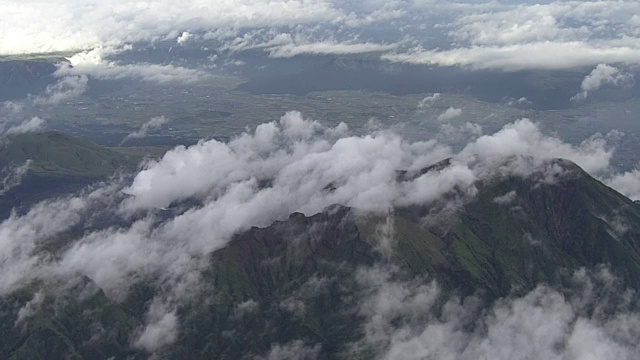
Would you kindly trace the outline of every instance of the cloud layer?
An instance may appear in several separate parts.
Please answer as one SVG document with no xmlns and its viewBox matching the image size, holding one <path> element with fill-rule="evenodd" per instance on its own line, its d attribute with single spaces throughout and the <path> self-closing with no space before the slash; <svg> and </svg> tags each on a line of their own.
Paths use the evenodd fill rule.
<svg viewBox="0 0 640 360">
<path fill-rule="evenodd" d="M 379 359 L 538 359 L 599 359 L 613 357 L 617 359 L 634 359 L 639 350 L 637 341 L 640 328 L 640 316 L 628 308 L 630 302 L 619 299 L 633 295 L 616 285 L 616 281 L 606 269 L 593 273 L 582 270 L 575 273 L 571 291 L 554 289 L 543 285 L 524 295 L 502 298 L 487 308 L 478 298 L 470 297 L 462 299 L 448 296 L 435 282 L 393 280 L 396 271 L 387 267 L 360 270 L 358 281 L 365 290 L 360 311 L 367 319 L 364 339 L 353 347 L 357 355 L 359 348 L 373 348 Z"/>
<path fill-rule="evenodd" d="M 388 52 L 382 57 L 395 62 L 514 71 L 524 69 L 563 69 L 577 67 L 592 67 L 602 63 L 640 64 L 638 3 L 634 1 L 556 1 L 543 4 L 505 2 L 391 1 L 344 2 L 329 0 L 230 0 L 211 2 L 196 0 L 182 2 L 179 8 L 171 1 L 90 1 L 64 0 L 53 3 L 32 1 L 26 2 L 3 0 L 0 4 L 0 13 L 7 14 L 0 28 L 0 54 L 41 53 L 60 51 L 77 53 L 98 48 L 122 49 L 132 44 L 153 44 L 167 40 L 178 46 L 201 44 L 210 50 L 230 49 L 234 50 L 263 49 L 272 57 L 290 57 L 302 54 L 351 54 L 369 52 Z M 41 22 L 31 21 L 44 15 L 53 21 Z M 120 69 L 124 73 L 136 69 Z"/>
<path fill-rule="evenodd" d="M 519 120 L 490 135 L 482 135 L 474 127 L 475 139 L 458 153 L 437 141 L 409 142 L 387 129 L 363 135 L 352 135 L 344 123 L 331 128 L 305 118 L 298 112 L 289 112 L 278 121 L 261 124 L 252 132 L 244 133 L 226 143 L 215 140 L 202 141 L 190 147 L 180 146 L 166 153 L 162 159 L 147 162 L 130 182 L 118 178 L 75 196 L 45 201 L 21 213 L 15 212 L 0 224 L 0 295 L 5 295 L 33 280 L 55 282 L 77 276 L 89 277 L 113 299 L 123 299 L 131 285 L 138 281 L 152 281 L 164 289 L 147 315 L 146 327 L 137 334 L 136 346 L 152 351 L 171 342 L 179 331 L 175 316 L 176 305 L 193 294 L 186 289 L 198 288 L 199 274 L 208 254 L 226 245 L 232 236 L 253 226 L 266 226 L 295 212 L 312 215 L 335 203 L 368 212 L 386 214 L 394 207 L 431 204 L 446 194 L 456 194 L 462 202 L 476 195 L 476 182 L 506 176 L 532 176 L 542 182 L 554 181 L 563 171 L 546 161 L 558 157 L 570 159 L 594 175 L 609 172 L 613 147 L 606 136 L 596 135 L 575 147 L 544 133 L 528 119 Z M 397 170 L 418 171 L 450 156 L 451 165 L 439 171 L 426 173 L 404 182 L 398 181 Z M 88 229 L 52 253 L 42 250 L 56 235 L 67 233 L 79 224 Z M 93 219 L 113 218 L 113 225 L 94 227 Z"/>
</svg>

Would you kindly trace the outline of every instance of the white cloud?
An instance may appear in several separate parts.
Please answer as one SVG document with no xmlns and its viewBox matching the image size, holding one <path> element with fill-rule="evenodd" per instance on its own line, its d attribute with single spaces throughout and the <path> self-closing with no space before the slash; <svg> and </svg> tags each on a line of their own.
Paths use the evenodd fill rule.
<svg viewBox="0 0 640 360">
<path fill-rule="evenodd" d="M 309 345 L 300 340 L 296 340 L 285 344 L 274 344 L 265 358 L 265 360 L 312 360 L 317 359 L 318 355 L 320 352 L 321 348 L 320 344 Z"/>
<path fill-rule="evenodd" d="M 185 31 L 176 39 L 176 42 L 181 45 L 186 43 L 194 37 L 194 35 L 190 33 Z"/>
<path fill-rule="evenodd" d="M 473 2 L 449 4 L 439 1 L 425 3 L 413 2 L 422 8 L 428 7 L 445 19 L 437 27 L 446 30 L 451 42 L 451 47 L 437 48 L 424 43 L 418 43 L 416 48 L 396 54 L 388 54 L 384 58 L 391 61 L 442 66 L 461 66 L 476 69 L 488 69 L 512 71 L 527 69 L 564 69 L 596 65 L 602 63 L 640 64 L 640 48 L 638 44 L 639 33 L 633 16 L 640 11 L 640 5 L 634 1 L 554 1 L 547 4 L 536 4 L 524 3 L 516 5 L 496 2 L 478 3 Z"/>
<path fill-rule="evenodd" d="M 243 50 L 262 47 L 274 57 L 289 57 L 301 54 L 347 54 L 398 50 L 398 54 L 388 54 L 385 58 L 393 61 L 448 66 L 462 66 L 480 69 L 498 69 L 510 71 L 525 69 L 562 69 L 606 63 L 640 64 L 638 20 L 639 4 L 633 0 L 575 1 L 556 1 L 544 4 L 490 2 L 406 1 L 378 2 L 344 2 L 332 0 L 224 0 L 213 3 L 202 0 L 183 1 L 178 9 L 169 1 L 99 1 L 60 0 L 55 3 L 29 2 L 17 3 L 7 0 L 0 1 L 0 13 L 8 14 L 0 27 L 0 54 L 66 51 L 75 53 L 103 47 L 119 49 L 130 44 L 154 44 L 160 41 L 175 41 L 181 44 L 209 41 L 207 48 Z M 49 20 L 45 23 L 31 20 L 42 18 L 44 13 Z M 418 46 L 412 52 L 407 46 Z"/>
<path fill-rule="evenodd" d="M 450 107 L 437 117 L 437 120 L 443 122 L 449 121 L 462 115 L 462 109 L 458 108 Z"/>
<path fill-rule="evenodd" d="M 3 104 L 4 109 L 5 109 L 11 113 L 16 114 L 22 112 L 24 108 L 24 104 L 22 102 L 6 101 Z"/>
<path fill-rule="evenodd" d="M 586 359 L 599 358 L 634 359 L 639 350 L 637 334 L 640 329 L 640 315 L 629 311 L 623 299 L 619 307 L 612 308 L 612 299 L 624 298 L 625 291 L 612 285 L 608 271 L 589 275 L 583 270 L 575 272 L 572 295 L 566 295 L 555 289 L 542 285 L 522 296 L 509 296 L 487 305 L 473 296 L 462 299 L 446 294 L 434 282 L 418 281 L 411 282 L 392 280 L 395 271 L 378 267 L 361 270 L 359 286 L 363 289 L 359 309 L 366 320 L 363 339 L 351 346 L 351 353 L 356 357 L 369 350 L 377 354 L 379 359 L 505 359 Z M 589 313 L 589 306 L 597 310 Z"/>
<path fill-rule="evenodd" d="M 151 42 L 168 38 L 175 38 L 186 31 L 194 33 L 220 28 L 235 29 L 287 26 L 337 21 L 346 15 L 327 1 L 282 0 L 278 1 L 256 0 L 224 0 L 215 2 L 200 0 L 184 1 L 177 8 L 174 2 L 166 0 L 154 1 L 88 1 L 68 0 L 52 2 L 18 2 L 3 0 L 0 4 L 0 13 L 5 14 L 4 20 L 0 26 L 0 54 L 37 53 L 87 50 L 102 46 L 120 47 L 125 44 L 139 42 Z M 34 19 L 47 19 L 47 21 L 34 21 Z"/>
<path fill-rule="evenodd" d="M 623 194 L 633 200 L 640 200 L 640 171 L 636 169 L 631 171 L 620 174 L 617 174 L 605 180 L 605 184 Z"/>
<path fill-rule="evenodd" d="M 104 57 L 118 52 L 111 49 L 97 48 L 90 51 L 82 52 L 68 58 L 69 64 L 62 63 L 53 75 L 57 77 L 62 78 L 61 82 L 69 78 L 79 77 L 84 79 L 88 76 L 98 79 L 116 79 L 129 78 L 162 84 L 172 82 L 194 82 L 202 79 L 208 77 L 206 73 L 200 70 L 184 68 L 179 66 L 142 63 L 126 64 L 105 60 Z"/>
<path fill-rule="evenodd" d="M 467 122 L 458 126 L 447 123 L 440 125 L 440 131 L 437 138 L 441 143 L 450 144 L 459 144 L 466 145 L 484 134 L 481 126 L 475 123 Z"/>
<path fill-rule="evenodd" d="M 303 34 L 278 33 L 268 32 L 265 36 L 264 32 L 258 31 L 245 34 L 232 40 L 232 41 L 224 47 L 233 51 L 241 51 L 255 49 L 262 49 L 268 52 L 270 57 L 275 58 L 289 58 L 300 55 L 334 55 L 357 54 L 388 51 L 396 48 L 398 44 L 389 44 L 369 42 L 362 42 L 355 39 L 347 39 L 340 41 L 334 39 L 324 40 L 315 40 Z"/>
<path fill-rule="evenodd" d="M 513 71 L 528 69 L 568 69 L 593 65 L 606 62 L 632 64 L 640 64 L 640 48 L 627 46 L 589 44 L 584 42 L 537 42 L 530 43 L 500 46 L 474 46 L 466 48 L 457 48 L 449 50 L 419 50 L 412 52 L 383 55 L 384 59 L 394 62 L 447 66 L 464 66 L 476 69 L 487 69 Z"/>
<path fill-rule="evenodd" d="M 27 302 L 24 306 L 19 309 L 17 317 L 13 326 L 17 326 L 23 323 L 27 320 L 35 315 L 40 309 L 45 299 L 45 295 L 42 291 L 38 291 L 31 300 Z"/>
<path fill-rule="evenodd" d="M 625 72 L 615 67 L 605 64 L 598 64 L 594 70 L 583 79 L 581 86 L 582 91 L 570 99 L 573 101 L 578 101 L 586 99 L 590 92 L 592 92 L 607 84 L 617 86 L 628 86 L 633 80 L 633 75 Z"/>
<path fill-rule="evenodd" d="M 178 328 L 178 319 L 175 310 L 166 309 L 166 305 L 157 301 L 152 302 L 146 315 L 146 324 L 139 337 L 135 340 L 134 345 L 139 348 L 152 353 L 172 343 L 176 340 Z"/>
<path fill-rule="evenodd" d="M 609 169 L 611 159 L 613 155 L 614 148 L 607 143 L 607 139 L 601 135 L 597 134 L 585 140 L 578 146 L 569 145 L 556 137 L 548 136 L 542 133 L 536 124 L 527 119 L 522 119 L 505 126 L 499 131 L 492 135 L 484 135 L 468 145 L 461 153 L 462 156 L 480 157 L 482 161 L 495 164 L 496 160 L 515 155 L 531 157 L 537 162 L 542 159 L 562 158 L 571 160 L 590 173 L 596 175 L 601 174 Z M 519 170 L 519 165 L 513 164 L 517 166 L 505 170 L 519 174 L 521 170 L 525 173 L 530 173 L 527 163 Z"/>
<path fill-rule="evenodd" d="M 157 116 L 159 117 L 154 117 L 144 124 L 136 131 L 127 135 L 123 140 L 122 143 L 129 139 L 134 139 L 143 138 L 147 136 L 148 132 L 158 129 L 163 125 L 169 122 L 169 119 L 164 116 Z"/>
<path fill-rule="evenodd" d="M 19 185 L 27 174 L 32 163 L 32 160 L 26 160 L 24 164 L 16 167 L 11 167 L 7 169 L 3 169 L 2 173 L 6 174 L 2 180 L 1 185 L 0 192 L 0 196 L 4 194 L 11 189 Z"/>
<path fill-rule="evenodd" d="M 22 212 L 12 211 L 11 215 L 0 223 L 0 267 L 4 275 L 0 278 L 0 296 L 10 293 L 32 279 L 41 278 L 51 280 L 56 280 L 57 273 L 43 269 L 52 259 L 50 254 L 45 251 L 39 251 L 39 247 L 57 235 L 62 233 L 82 222 L 89 225 L 92 217 L 87 214 L 96 215 L 110 208 L 111 202 L 116 201 L 120 197 L 118 192 L 119 186 L 118 181 L 95 188 L 91 191 L 87 190 L 76 196 L 50 199 L 34 205 Z M 58 273 L 65 281 L 75 273 L 68 271 Z"/>
<path fill-rule="evenodd" d="M 88 87 L 88 77 L 84 74 L 72 75 L 70 74 L 66 76 L 63 75 L 55 84 L 46 87 L 44 96 L 37 97 L 33 99 L 34 104 L 46 104 L 53 105 L 74 99 L 85 93 Z"/>
<path fill-rule="evenodd" d="M 514 107 L 523 106 L 528 106 L 532 105 L 532 102 L 530 101 L 525 97 L 523 97 L 516 99 L 512 98 L 508 98 L 506 103 L 507 103 L 508 106 L 516 106 Z"/>
<path fill-rule="evenodd" d="M 503 195 L 496 197 L 493 200 L 494 203 L 501 205 L 508 205 L 512 203 L 517 197 L 517 192 L 514 190 L 508 192 Z"/>
<path fill-rule="evenodd" d="M 279 58 L 288 58 L 303 54 L 320 55 L 330 55 L 355 54 L 388 51 L 394 49 L 398 45 L 390 44 L 379 44 L 366 42 L 364 43 L 340 42 L 322 41 L 324 42 L 318 42 L 303 44 L 288 44 L 273 48 L 269 50 L 270 57 Z"/>
<path fill-rule="evenodd" d="M 6 130 L 5 134 L 10 135 L 20 134 L 25 133 L 34 132 L 42 129 L 45 122 L 44 120 L 38 117 L 33 117 L 33 118 L 22 123 L 18 125 L 13 126 Z"/>
<path fill-rule="evenodd" d="M 458 205 L 472 198 L 477 191 L 475 184 L 480 180 L 509 175 L 534 177 L 543 182 L 558 175 L 561 168 L 546 161 L 558 157 L 570 158 L 594 174 L 608 170 L 612 151 L 604 136 L 596 136 L 575 147 L 543 134 L 537 125 L 527 120 L 520 120 L 491 135 L 480 136 L 457 154 L 434 140 L 426 142 L 409 142 L 390 131 L 379 130 L 363 135 L 350 135 L 345 125 L 327 128 L 315 121 L 305 120 L 299 112 L 289 112 L 278 121 L 258 125 L 255 131 L 245 133 L 226 143 L 214 140 L 202 141 L 190 147 L 178 147 L 166 153 L 162 159 L 146 163 L 129 183 L 117 178 L 107 186 L 76 197 L 47 201 L 32 207 L 24 214 L 14 213 L 0 225 L 0 294 L 7 294 L 28 281 L 37 279 L 49 281 L 80 275 L 90 278 L 113 299 L 122 299 L 134 282 L 153 278 L 162 284 L 163 293 L 157 309 L 151 307 L 145 327 L 138 336 L 137 346 L 152 351 L 172 341 L 179 326 L 175 311 L 177 302 L 197 287 L 199 271 L 207 264 L 208 254 L 226 245 L 234 235 L 253 226 L 266 226 L 295 212 L 312 215 L 334 204 L 349 206 L 361 211 L 387 215 L 392 208 L 438 201 L 445 194 L 456 195 Z M 79 223 L 85 223 L 94 217 L 120 219 L 129 224 L 88 231 L 55 254 L 39 251 L 41 245 Z M 438 171 L 433 171 L 399 183 L 397 170 L 418 171 L 450 156 L 452 165 Z M 185 200 L 199 205 L 183 209 Z"/>
<path fill-rule="evenodd" d="M 418 107 L 420 109 L 426 108 L 430 107 L 430 106 L 441 98 L 441 94 L 439 93 L 435 93 L 431 95 L 424 98 L 419 102 Z"/>
</svg>

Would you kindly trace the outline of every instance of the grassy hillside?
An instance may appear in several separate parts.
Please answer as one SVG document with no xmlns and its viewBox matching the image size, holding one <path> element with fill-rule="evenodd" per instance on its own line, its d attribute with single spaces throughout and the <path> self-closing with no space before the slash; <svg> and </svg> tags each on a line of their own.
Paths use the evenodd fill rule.
<svg viewBox="0 0 640 360">
<path fill-rule="evenodd" d="M 27 207 L 31 204 L 49 198 L 78 191 L 88 185 L 104 179 L 121 170 L 127 171 L 134 170 L 142 157 L 131 154 L 124 154 L 87 141 L 56 132 L 21 134 L 4 138 L 0 142 L 0 179 L 2 188 L 0 192 L 0 219 L 5 219 L 13 208 Z M 28 170 L 23 175 L 15 175 L 21 167 Z"/>
<path fill-rule="evenodd" d="M 46 177 L 68 177 L 97 178 L 111 175 L 117 170 L 123 168 L 132 168 L 140 158 L 128 156 L 101 146 L 86 140 L 75 138 L 56 132 L 46 132 L 44 133 L 31 133 L 15 135 L 5 139 L 0 148 L 0 167 L 14 166 L 24 164 L 27 160 L 31 160 L 30 173 L 35 176 Z"/>
</svg>

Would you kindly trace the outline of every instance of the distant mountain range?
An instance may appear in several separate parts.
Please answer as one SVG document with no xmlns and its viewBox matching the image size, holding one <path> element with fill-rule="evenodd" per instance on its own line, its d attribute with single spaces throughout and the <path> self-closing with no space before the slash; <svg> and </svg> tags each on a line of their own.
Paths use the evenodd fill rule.
<svg viewBox="0 0 640 360">
<path fill-rule="evenodd" d="M 56 63 L 65 59 L 63 58 L 45 58 L 43 59 L 32 59 L 24 60 L 20 59 L 4 61 L 0 60 L 0 101 L 22 100 L 30 94 L 34 96 L 44 91 L 47 85 L 53 84 L 56 80 L 53 75 L 56 69 Z"/>
<path fill-rule="evenodd" d="M 196 297 L 179 308 L 177 313 L 181 331 L 175 342 L 155 356 L 164 359 L 249 359 L 268 352 L 272 344 L 298 340 L 320 345 L 317 358 L 374 358 L 375 349 L 360 348 L 355 356 L 351 346 L 365 335 L 363 314 L 355 310 L 361 289 L 358 278 L 361 271 L 382 266 L 395 269 L 396 276 L 407 281 L 428 284 L 435 279 L 448 294 L 476 295 L 488 304 L 508 295 L 529 292 L 541 283 L 556 287 L 570 286 L 571 275 L 578 269 L 595 269 L 603 264 L 627 286 L 640 289 L 640 206 L 590 176 L 576 165 L 566 160 L 558 159 L 547 164 L 564 175 L 552 181 L 511 176 L 479 184 L 479 191 L 472 201 L 452 209 L 440 205 L 397 208 L 387 215 L 369 214 L 336 204 L 311 217 L 296 213 L 265 228 L 253 228 L 235 236 L 227 246 L 210 254 L 201 272 L 203 288 L 194 292 Z M 149 282 L 139 282 L 122 302 L 110 299 L 87 277 L 65 286 L 64 294 L 55 289 L 41 293 L 41 303 L 27 323 L 17 325 L 20 309 L 35 296 L 40 286 L 30 283 L 0 302 L 0 359 L 69 359 L 144 359 L 149 355 L 131 346 L 131 335 L 144 321 L 145 312 L 154 296 L 161 290 Z M 1 161 L 34 159 L 34 176 L 100 176 L 130 162 L 120 154 L 56 133 L 20 136 L 0 151 Z M 450 165 L 445 161 L 423 171 L 440 171 Z M 408 179 L 413 175 L 399 171 L 399 182 Z"/>
</svg>

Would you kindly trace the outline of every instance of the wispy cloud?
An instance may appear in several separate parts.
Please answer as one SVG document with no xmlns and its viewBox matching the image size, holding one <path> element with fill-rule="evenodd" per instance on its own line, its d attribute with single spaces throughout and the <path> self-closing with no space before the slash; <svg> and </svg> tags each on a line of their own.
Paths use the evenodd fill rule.
<svg viewBox="0 0 640 360">
<path fill-rule="evenodd" d="M 159 117 L 154 117 L 147 122 L 142 125 L 138 130 L 129 134 L 122 140 L 121 145 L 125 142 L 130 139 L 137 139 L 146 137 L 150 131 L 158 129 L 163 125 L 169 122 L 169 119 L 164 116 L 157 116 Z"/>
<path fill-rule="evenodd" d="M 579 359 L 591 357 L 605 358 L 613 354 L 619 359 L 634 359 L 638 350 L 636 330 L 640 329 L 640 315 L 628 310 L 624 297 L 628 292 L 616 285 L 616 280 L 606 269 L 598 272 L 576 271 L 572 281 L 572 292 L 541 285 L 523 296 L 510 296 L 499 300 L 492 304 L 484 304 L 479 298 L 469 297 L 462 299 L 450 295 L 434 282 L 392 280 L 397 270 L 381 267 L 370 269 L 361 269 L 357 280 L 364 291 L 359 309 L 367 320 L 364 327 L 365 336 L 360 342 L 353 344 L 352 353 L 357 357 L 363 351 L 374 351 L 379 359 L 422 359 L 426 358 L 449 359 Z M 611 306 L 618 301 L 622 306 Z"/>
<path fill-rule="evenodd" d="M 12 135 L 25 133 L 34 132 L 42 129 L 45 122 L 44 120 L 38 117 L 34 117 L 29 120 L 27 120 L 17 125 L 12 126 L 7 129 L 5 133 L 7 135 Z"/>
<path fill-rule="evenodd" d="M 583 80 L 581 86 L 581 92 L 570 99 L 573 101 L 580 101 L 586 99 L 590 93 L 598 89 L 607 84 L 615 86 L 628 86 L 632 84 L 634 79 L 632 74 L 623 71 L 615 67 L 605 64 L 599 64 Z"/>
</svg>

